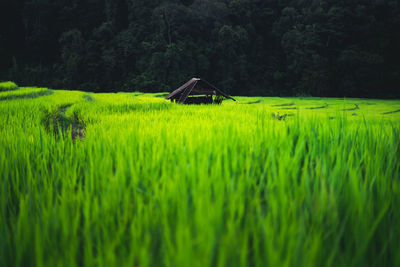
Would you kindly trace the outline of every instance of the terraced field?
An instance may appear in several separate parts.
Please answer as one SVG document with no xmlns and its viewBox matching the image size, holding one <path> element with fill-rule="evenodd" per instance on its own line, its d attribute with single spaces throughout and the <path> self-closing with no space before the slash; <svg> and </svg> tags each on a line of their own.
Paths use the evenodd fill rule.
<svg viewBox="0 0 400 267">
<path fill-rule="evenodd" d="M 164 100 L 164 94 L 122 93 L 95 94 L 77 91 L 52 90 L 41 88 L 22 88 L 0 93 L 0 266 L 289 266 L 400 266 L 400 153 L 400 100 L 386 100 L 310 98 L 236 97 L 237 102 L 226 100 L 220 105 L 178 105 Z"/>
</svg>

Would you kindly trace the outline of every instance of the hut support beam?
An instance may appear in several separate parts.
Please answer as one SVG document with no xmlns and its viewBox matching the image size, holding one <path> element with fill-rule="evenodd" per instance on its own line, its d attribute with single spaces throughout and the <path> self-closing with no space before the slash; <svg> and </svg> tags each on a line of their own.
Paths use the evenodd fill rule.
<svg viewBox="0 0 400 267">
<path fill-rule="evenodd" d="M 195 82 L 190 86 L 185 89 L 185 90 L 182 94 L 178 101 L 178 103 L 184 103 L 187 98 L 192 91 L 195 87 L 197 85 L 198 81 Z"/>
</svg>

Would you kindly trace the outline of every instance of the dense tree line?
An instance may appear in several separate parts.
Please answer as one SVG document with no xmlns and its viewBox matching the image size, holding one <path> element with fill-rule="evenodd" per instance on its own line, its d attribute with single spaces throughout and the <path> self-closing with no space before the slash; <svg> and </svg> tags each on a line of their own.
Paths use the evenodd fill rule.
<svg viewBox="0 0 400 267">
<path fill-rule="evenodd" d="M 138 90 L 147 92 L 171 90 L 192 77 L 199 76 L 205 78 L 234 95 L 286 95 L 400 97 L 400 8 L 397 0 L 1 0 L 0 7 L 2 14 L 0 18 L 0 79 L 16 81 L 24 85 L 41 85 L 50 87 L 98 91 Z"/>
</svg>

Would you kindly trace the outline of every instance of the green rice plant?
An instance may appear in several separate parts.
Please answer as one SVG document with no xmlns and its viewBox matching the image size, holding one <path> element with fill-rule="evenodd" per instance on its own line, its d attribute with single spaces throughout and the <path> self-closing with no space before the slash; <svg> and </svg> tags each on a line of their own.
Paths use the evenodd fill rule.
<svg viewBox="0 0 400 267">
<path fill-rule="evenodd" d="M 3 91 L 9 91 L 18 89 L 18 87 L 14 82 L 8 81 L 6 82 L 0 82 L 0 92 Z"/>
<path fill-rule="evenodd" d="M 236 102 L 223 101 L 221 105 L 178 105 L 148 94 L 133 97 L 129 94 L 91 94 L 92 102 L 85 99 L 86 92 L 56 91 L 51 94 L 31 99 L 12 99 L 0 101 L 0 253 L 0 266 L 275 266 L 400 266 L 400 210 L 400 113 L 382 114 L 400 109 L 400 102 L 396 100 L 267 98 L 238 97 Z M 63 127 L 63 139 L 58 131 L 49 131 L 47 125 L 58 125 L 64 120 L 85 124 L 85 137 L 73 139 L 72 126 Z M 282 110 L 281 104 L 293 103 L 297 110 Z M 359 108 L 356 117 L 344 109 L 354 108 L 356 103 Z M 250 105 L 239 104 L 257 102 Z"/>
<path fill-rule="evenodd" d="M 46 95 L 52 94 L 52 91 L 46 88 L 22 88 L 16 91 L 8 91 L 0 92 L 0 101 L 16 99 L 31 98 L 35 98 Z"/>
</svg>

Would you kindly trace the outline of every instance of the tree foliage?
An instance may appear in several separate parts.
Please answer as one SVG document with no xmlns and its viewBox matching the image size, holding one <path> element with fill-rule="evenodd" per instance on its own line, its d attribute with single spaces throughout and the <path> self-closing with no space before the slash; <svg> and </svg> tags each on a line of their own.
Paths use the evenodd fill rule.
<svg viewBox="0 0 400 267">
<path fill-rule="evenodd" d="M 114 91 L 123 90 L 160 91 L 173 89 L 192 77 L 198 76 L 206 78 L 232 94 L 241 95 L 303 95 L 328 96 L 399 97 L 400 71 L 400 10 L 398 1 L 392 0 L 278 0 L 104 0 L 19 0 L 3 0 L 0 5 L 3 12 L 0 25 L 0 75 L 3 80 L 14 79 L 20 84 L 37 84 L 56 88 L 79 89 L 93 91 Z"/>
</svg>

